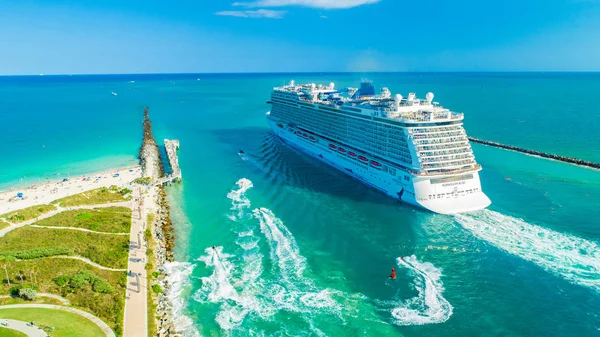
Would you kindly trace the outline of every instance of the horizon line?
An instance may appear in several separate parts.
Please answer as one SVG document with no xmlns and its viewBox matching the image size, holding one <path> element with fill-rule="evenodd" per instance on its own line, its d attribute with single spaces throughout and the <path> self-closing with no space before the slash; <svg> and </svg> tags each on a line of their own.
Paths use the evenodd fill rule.
<svg viewBox="0 0 600 337">
<path fill-rule="evenodd" d="M 598 70 L 588 71 L 545 70 L 529 71 L 514 71 L 509 71 L 302 71 L 294 72 L 290 71 L 276 72 L 178 72 L 134 73 L 76 73 L 72 74 L 64 73 L 53 73 L 47 74 L 43 73 L 35 74 L 0 74 L 0 77 L 33 77 L 56 76 L 105 76 L 128 75 L 218 75 L 266 75 L 289 74 L 462 74 L 514 74 L 525 74 L 529 73 L 534 74 L 546 73 L 563 74 L 585 74 L 600 73 Z"/>
</svg>

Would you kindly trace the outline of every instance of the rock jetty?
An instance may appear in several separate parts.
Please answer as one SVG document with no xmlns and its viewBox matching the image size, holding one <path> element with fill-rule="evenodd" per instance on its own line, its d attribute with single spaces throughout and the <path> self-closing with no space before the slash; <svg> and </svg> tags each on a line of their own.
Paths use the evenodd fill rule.
<svg viewBox="0 0 600 337">
<path fill-rule="evenodd" d="M 153 136 L 152 129 L 152 123 L 149 118 L 149 108 L 145 107 L 144 111 L 143 130 L 143 139 L 139 154 L 140 164 L 142 168 L 142 177 L 149 177 L 153 179 L 158 179 L 164 175 L 164 169 L 160 155 L 159 149 L 156 141 Z"/>
<path fill-rule="evenodd" d="M 467 137 L 470 141 L 481 144 L 495 147 L 514 151 L 550 159 L 585 167 L 600 169 L 600 163 L 596 163 L 575 158 L 568 157 L 554 154 L 546 153 L 540 151 L 532 150 L 514 146 L 499 143 L 480 139 L 473 137 Z"/>
</svg>

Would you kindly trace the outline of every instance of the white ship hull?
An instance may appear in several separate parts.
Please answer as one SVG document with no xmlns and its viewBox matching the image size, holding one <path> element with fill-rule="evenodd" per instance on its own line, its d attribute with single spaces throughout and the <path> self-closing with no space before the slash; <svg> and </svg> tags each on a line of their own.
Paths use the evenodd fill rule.
<svg viewBox="0 0 600 337">
<path fill-rule="evenodd" d="M 329 148 L 331 142 L 314 133 L 314 140 L 296 134 L 296 130 L 292 130 L 288 127 L 278 126 L 276 121 L 271 119 L 267 112 L 268 121 L 275 134 L 288 144 L 332 166 L 367 185 L 383 192 L 391 197 L 440 214 L 452 214 L 480 210 L 490 205 L 491 201 L 481 190 L 478 172 L 474 171 L 453 176 L 443 175 L 446 180 L 450 177 L 456 177 L 457 181 L 442 183 L 434 183 L 436 176 L 419 176 L 403 171 L 397 170 L 394 176 L 375 167 L 368 162 L 364 163 L 355 158 L 351 158 L 347 153 L 342 153 Z M 341 144 L 349 150 L 353 148 L 346 144 Z"/>
</svg>

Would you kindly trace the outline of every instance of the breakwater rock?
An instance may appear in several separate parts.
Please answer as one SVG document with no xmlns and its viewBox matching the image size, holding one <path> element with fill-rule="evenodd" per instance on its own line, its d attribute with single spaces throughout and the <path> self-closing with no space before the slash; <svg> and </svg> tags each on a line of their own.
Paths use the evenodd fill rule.
<svg viewBox="0 0 600 337">
<path fill-rule="evenodd" d="M 523 148 L 499 143 L 480 139 L 473 137 L 467 137 L 472 142 L 495 147 L 514 151 L 532 155 L 559 161 L 585 167 L 600 169 L 600 163 L 596 163 L 579 159 L 553 154 Z"/>
<path fill-rule="evenodd" d="M 143 139 L 139 154 L 140 164 L 142 168 L 142 177 L 150 177 L 153 179 L 158 179 L 164 175 L 164 169 L 160 155 L 159 149 L 156 141 L 154 138 L 152 131 L 152 123 L 149 118 L 149 110 L 147 106 L 144 110 L 143 131 Z"/>
</svg>

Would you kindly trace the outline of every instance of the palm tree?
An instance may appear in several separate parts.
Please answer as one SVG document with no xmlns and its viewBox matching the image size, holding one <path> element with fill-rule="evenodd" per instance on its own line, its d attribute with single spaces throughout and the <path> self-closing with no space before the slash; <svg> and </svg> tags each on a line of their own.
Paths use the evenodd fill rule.
<svg viewBox="0 0 600 337">
<path fill-rule="evenodd" d="M 19 272 L 19 276 L 21 280 L 21 284 L 22 283 L 24 282 L 23 275 L 24 277 L 24 272 L 20 270 Z"/>
<path fill-rule="evenodd" d="M 6 277 L 8 284 L 9 288 L 11 286 L 10 284 L 10 280 L 9 275 L 7 271 L 7 264 L 3 264 L 3 267 L 5 271 Z"/>
</svg>

